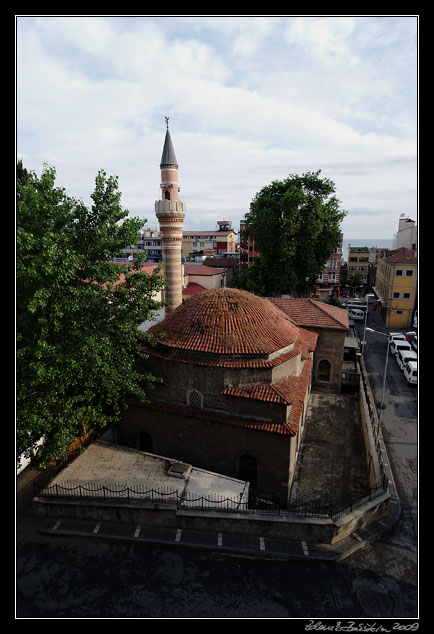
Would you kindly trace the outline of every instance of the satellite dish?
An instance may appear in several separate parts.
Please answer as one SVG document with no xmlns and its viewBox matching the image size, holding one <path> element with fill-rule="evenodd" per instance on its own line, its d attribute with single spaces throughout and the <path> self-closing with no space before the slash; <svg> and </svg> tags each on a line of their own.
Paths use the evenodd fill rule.
<svg viewBox="0 0 434 634">
<path fill-rule="evenodd" d="M 406 217 L 405 216 L 406 214 L 405 213 L 401 213 L 400 218 Z"/>
</svg>

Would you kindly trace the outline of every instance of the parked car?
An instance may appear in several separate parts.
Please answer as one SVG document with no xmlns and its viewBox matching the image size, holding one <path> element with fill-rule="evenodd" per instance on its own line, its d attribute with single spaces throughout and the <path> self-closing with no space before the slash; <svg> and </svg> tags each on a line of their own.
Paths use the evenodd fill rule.
<svg viewBox="0 0 434 634">
<path fill-rule="evenodd" d="M 406 380 L 409 385 L 417 385 L 417 361 L 408 361 L 404 367 L 404 376 Z"/>
<path fill-rule="evenodd" d="M 349 318 L 355 320 L 364 320 L 365 314 L 363 311 L 355 308 L 350 308 L 348 311 Z"/>
<path fill-rule="evenodd" d="M 392 356 L 396 356 L 398 350 L 412 350 L 411 345 L 407 340 L 393 339 L 390 345 L 390 352 Z"/>
<path fill-rule="evenodd" d="M 418 343 L 417 340 L 417 336 L 413 337 L 410 343 L 413 350 L 417 352 Z"/>
<path fill-rule="evenodd" d="M 392 342 L 392 341 L 396 339 L 399 340 L 406 340 L 406 335 L 403 333 L 399 333 L 393 332 L 389 334 L 389 339 L 391 344 Z"/>
<path fill-rule="evenodd" d="M 396 360 L 401 370 L 403 370 L 405 365 L 408 361 L 417 361 L 417 354 L 418 353 L 413 350 L 398 350 L 396 356 Z"/>
</svg>

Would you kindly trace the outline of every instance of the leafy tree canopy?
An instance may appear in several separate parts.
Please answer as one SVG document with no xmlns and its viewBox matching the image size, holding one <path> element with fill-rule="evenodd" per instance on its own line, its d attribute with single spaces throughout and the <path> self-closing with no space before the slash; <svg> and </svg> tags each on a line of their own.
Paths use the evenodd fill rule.
<svg viewBox="0 0 434 634">
<path fill-rule="evenodd" d="M 42 465 L 66 453 L 73 439 L 102 428 L 109 422 L 118 420 L 129 396 L 146 399 L 146 392 L 156 380 L 145 368 L 139 347 L 141 342 L 151 337 L 138 328 L 160 304 L 152 298 L 165 284 L 158 269 L 151 275 L 142 270 L 142 260 L 131 266 L 108 261 L 125 246 L 137 241 L 137 232 L 143 221 L 137 218 L 128 218 L 128 211 L 121 208 L 117 178 L 100 171 L 96 178 L 91 207 L 67 195 L 64 189 L 55 186 L 55 170 L 46 166 L 40 177 L 26 170 L 20 161 L 17 168 L 17 251 L 16 273 L 17 287 L 17 455 L 30 456 L 39 439 L 45 439 L 38 453 Z"/>
<path fill-rule="evenodd" d="M 316 281 L 328 259 L 340 243 L 340 224 L 347 213 L 339 209 L 339 202 L 335 196 L 335 184 L 327 178 L 321 178 L 320 171 L 306 173 L 301 176 L 291 175 L 283 181 L 274 181 L 256 194 L 246 218 L 248 225 L 246 232 L 253 234 L 255 241 L 255 249 L 261 255 L 254 260 L 253 266 L 235 276 L 233 285 L 250 290 L 256 289 L 260 295 L 287 294 L 303 294 L 314 289 Z"/>
</svg>

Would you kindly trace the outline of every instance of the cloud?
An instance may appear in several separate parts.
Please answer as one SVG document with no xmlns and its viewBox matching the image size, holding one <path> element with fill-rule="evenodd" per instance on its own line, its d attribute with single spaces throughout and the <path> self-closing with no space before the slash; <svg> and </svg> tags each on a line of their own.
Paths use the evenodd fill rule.
<svg viewBox="0 0 434 634">
<path fill-rule="evenodd" d="M 264 186 L 291 173 L 318 170 L 336 183 L 344 209 L 394 208 L 414 215 L 417 203 L 416 178 L 416 53 L 414 20 L 390 18 L 251 16 L 119 17 L 19 17 L 17 34 L 17 124 L 18 152 L 28 168 L 39 172 L 44 161 L 55 164 L 60 182 L 72 194 L 86 198 L 92 189 L 98 168 L 118 175 L 124 205 L 134 214 L 154 220 L 154 201 L 159 195 L 159 163 L 165 131 L 164 116 L 169 116 L 172 138 L 180 167 L 180 186 L 187 205 L 186 225 L 195 226 L 229 213 L 237 226 L 255 194 Z M 383 214 L 384 224 L 377 223 L 375 229 L 394 234 L 389 217 Z"/>
</svg>

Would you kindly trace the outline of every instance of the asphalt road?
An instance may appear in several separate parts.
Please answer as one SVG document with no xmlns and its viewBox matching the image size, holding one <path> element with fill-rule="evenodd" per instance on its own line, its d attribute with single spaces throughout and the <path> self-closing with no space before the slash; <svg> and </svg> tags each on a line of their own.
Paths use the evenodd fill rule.
<svg viewBox="0 0 434 634">
<path fill-rule="evenodd" d="M 340 562 L 308 561 L 285 562 L 225 555 L 214 551 L 191 550 L 187 547 L 45 535 L 37 531 L 46 521 L 29 513 L 29 495 L 20 497 L 17 511 L 15 618 L 114 619 L 138 618 L 157 619 L 299 619 L 298 623 L 325 623 L 320 619 L 361 619 L 370 624 L 386 618 L 390 631 L 410 626 L 419 616 L 417 552 L 417 391 L 407 386 L 395 361 L 390 358 L 383 422 L 386 444 L 403 508 L 403 518 L 386 538 L 377 541 Z M 365 352 L 365 361 L 371 374 L 374 391 L 380 401 L 386 346 L 381 335 L 372 334 Z"/>
<path fill-rule="evenodd" d="M 394 357 L 389 353 L 384 399 L 384 406 L 382 418 L 383 436 L 402 507 L 402 518 L 400 523 L 399 542 L 402 546 L 416 551 L 418 531 L 418 394 L 416 385 L 408 385 Z M 387 349 L 387 337 L 376 332 L 366 332 L 365 363 L 369 374 L 369 378 L 376 402 L 380 407 L 382 396 L 382 389 Z M 382 333 L 388 333 L 374 312 L 370 312 L 368 319 L 368 326 Z M 357 328 L 363 340 L 363 327 L 359 324 Z"/>
</svg>

